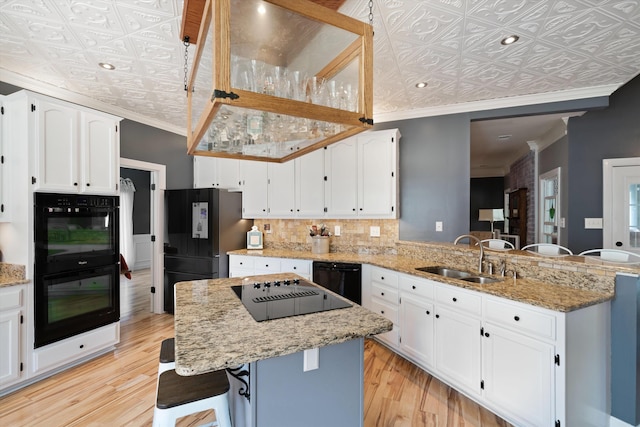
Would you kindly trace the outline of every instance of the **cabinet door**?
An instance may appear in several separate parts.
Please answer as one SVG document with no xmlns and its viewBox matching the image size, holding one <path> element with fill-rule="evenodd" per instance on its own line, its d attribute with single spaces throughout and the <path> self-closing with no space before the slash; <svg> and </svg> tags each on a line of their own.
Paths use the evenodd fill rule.
<svg viewBox="0 0 640 427">
<path fill-rule="evenodd" d="M 402 352 L 423 366 L 428 367 L 433 366 L 434 332 L 434 314 L 433 304 L 415 297 L 402 293 L 400 300 L 400 348 Z"/>
<path fill-rule="evenodd" d="M 268 167 L 266 162 L 250 161 L 243 161 L 241 165 L 242 181 L 243 183 L 242 190 L 243 218 L 263 218 L 267 217 L 268 213 L 267 209 L 268 205 Z"/>
<path fill-rule="evenodd" d="M 216 158 L 217 181 L 219 188 L 236 191 L 240 189 L 240 160 L 236 159 Z"/>
<path fill-rule="evenodd" d="M 4 107 L 2 101 L 3 96 L 0 96 L 0 112 L 1 110 L 0 119 L 0 222 L 9 221 L 8 207 L 7 203 L 8 195 L 8 180 L 10 175 L 8 171 L 8 164 L 5 156 L 7 151 L 6 148 L 6 140 L 4 136 L 5 117 L 4 112 Z"/>
<path fill-rule="evenodd" d="M 474 395 L 478 395 L 480 391 L 481 347 L 481 339 L 480 332 L 481 324 L 479 319 L 444 308 L 438 304 L 436 308 L 435 330 L 436 372 L 440 374 L 454 386 Z"/>
<path fill-rule="evenodd" d="M 324 175 L 324 165 L 325 149 L 319 149 L 295 159 L 295 163 L 296 177 L 295 181 L 296 189 L 296 216 L 302 218 L 319 218 L 324 216 L 325 198 L 324 190 L 325 186 Z"/>
<path fill-rule="evenodd" d="M 345 218 L 357 216 L 357 139 L 353 137 L 328 146 L 325 155 L 325 173 L 327 177 L 327 181 L 325 184 L 325 201 L 327 209 L 327 216 L 334 218 Z"/>
<path fill-rule="evenodd" d="M 194 188 L 213 188 L 217 187 L 217 163 L 215 158 L 204 156 L 193 156 L 194 180 Z"/>
<path fill-rule="evenodd" d="M 269 217 L 278 218 L 290 218 L 294 216 L 295 212 L 295 186 L 294 182 L 295 176 L 295 162 L 290 161 L 283 163 L 268 163 L 268 213 Z"/>
<path fill-rule="evenodd" d="M 382 132 L 367 133 L 358 137 L 358 152 L 357 156 L 358 168 L 358 215 L 369 217 L 396 217 L 396 140 L 396 131 L 390 132 L 380 131 Z"/>
<path fill-rule="evenodd" d="M 0 347 L 0 386 L 16 380 L 20 375 L 20 319 L 21 313 L 19 310 L 0 312 L 0 341 L 2 344 Z"/>
<path fill-rule="evenodd" d="M 36 144 L 35 163 L 37 167 L 37 175 L 34 189 L 67 192 L 78 192 L 80 186 L 78 170 L 78 113 L 75 109 L 39 99 L 35 104 L 36 124 Z"/>
<path fill-rule="evenodd" d="M 548 426 L 554 425 L 555 380 L 554 375 L 554 346 L 519 334 L 489 323 L 484 328 L 485 335 L 482 343 L 484 394 L 487 401 L 509 414 L 511 419 L 516 420 L 516 424 Z"/>
<path fill-rule="evenodd" d="M 81 112 L 81 137 L 80 141 L 81 155 L 81 168 L 80 191 L 89 193 L 106 194 L 116 194 L 119 174 L 119 142 L 118 121 L 109 118 L 86 112 Z"/>
</svg>

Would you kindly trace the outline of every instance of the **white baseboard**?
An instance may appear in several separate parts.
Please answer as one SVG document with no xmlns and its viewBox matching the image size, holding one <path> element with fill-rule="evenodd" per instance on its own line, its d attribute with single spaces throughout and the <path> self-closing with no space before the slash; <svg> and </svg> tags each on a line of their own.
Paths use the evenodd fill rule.
<svg viewBox="0 0 640 427">
<path fill-rule="evenodd" d="M 629 424 L 612 416 L 610 418 L 610 422 L 609 427 L 634 427 L 632 424 Z M 636 426 L 636 427 L 640 427 L 640 425 Z"/>
</svg>

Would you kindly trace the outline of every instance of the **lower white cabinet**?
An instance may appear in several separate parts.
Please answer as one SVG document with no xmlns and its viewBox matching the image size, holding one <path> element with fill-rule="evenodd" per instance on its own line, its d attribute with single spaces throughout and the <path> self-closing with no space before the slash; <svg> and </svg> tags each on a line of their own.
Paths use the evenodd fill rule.
<svg viewBox="0 0 640 427">
<path fill-rule="evenodd" d="M 26 287 L 22 285 L 0 288 L 0 389 L 10 385 L 20 380 L 23 372 L 22 343 L 24 339 L 24 331 L 23 324 Z"/>
<path fill-rule="evenodd" d="M 229 257 L 229 277 L 239 277 L 268 274 L 288 272 L 296 273 L 306 279 L 311 280 L 312 260 L 267 257 L 244 255 L 235 255 L 231 254 Z"/>
<path fill-rule="evenodd" d="M 33 353 L 33 369 L 34 373 L 39 374 L 62 366 L 111 347 L 119 342 L 119 322 L 116 322 L 81 334 L 34 350 Z"/>
<path fill-rule="evenodd" d="M 606 425 L 608 421 L 606 368 L 607 364 L 609 303 L 603 303 L 565 313 L 550 310 L 475 291 L 369 265 L 363 265 L 362 288 L 363 306 L 394 321 L 394 331 L 374 336 L 382 343 L 513 424 L 520 426 L 549 426 L 574 427 Z"/>
</svg>

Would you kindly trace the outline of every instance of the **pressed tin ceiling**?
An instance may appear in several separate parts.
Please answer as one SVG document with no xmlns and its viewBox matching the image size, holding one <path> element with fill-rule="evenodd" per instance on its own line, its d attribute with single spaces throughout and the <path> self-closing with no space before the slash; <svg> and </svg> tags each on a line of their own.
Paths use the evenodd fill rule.
<svg viewBox="0 0 640 427">
<path fill-rule="evenodd" d="M 422 0 L 374 0 L 374 120 L 382 121 L 549 101 L 607 95 L 640 72 L 640 0 Z M 90 106 L 181 134 L 185 134 L 186 102 L 183 79 L 184 47 L 180 39 L 182 0 L 0 0 L 0 80 L 23 87 Z M 368 0 L 347 0 L 339 11 L 368 22 Z M 500 45 L 500 39 L 512 34 L 519 35 L 519 41 L 511 46 Z M 100 62 L 112 63 L 117 69 L 110 71 L 97 67 Z M 429 83 L 425 89 L 416 89 L 415 84 L 422 81 Z"/>
</svg>

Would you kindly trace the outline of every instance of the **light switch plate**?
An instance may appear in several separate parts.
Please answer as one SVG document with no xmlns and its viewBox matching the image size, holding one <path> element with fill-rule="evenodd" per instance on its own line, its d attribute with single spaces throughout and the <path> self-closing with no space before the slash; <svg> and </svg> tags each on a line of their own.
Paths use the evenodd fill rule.
<svg viewBox="0 0 640 427">
<path fill-rule="evenodd" d="M 603 225 L 602 218 L 585 218 L 585 229 L 602 229 Z"/>
<path fill-rule="evenodd" d="M 341 231 L 341 227 L 339 225 L 335 225 L 337 226 L 334 226 L 334 236 L 340 236 Z"/>
<path fill-rule="evenodd" d="M 436 221 L 435 226 L 435 231 L 440 232 L 444 231 L 443 230 L 443 222 L 441 221 Z"/>
<path fill-rule="evenodd" d="M 305 350 L 304 349 L 303 358 L 303 370 L 304 372 L 312 370 L 315 370 L 319 368 L 319 348 L 314 348 Z"/>
<path fill-rule="evenodd" d="M 380 237 L 380 227 L 378 226 L 371 226 L 370 229 L 370 236 L 373 237 Z"/>
</svg>

